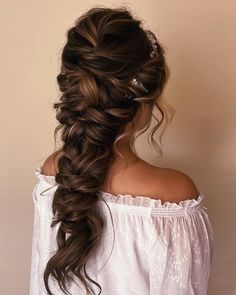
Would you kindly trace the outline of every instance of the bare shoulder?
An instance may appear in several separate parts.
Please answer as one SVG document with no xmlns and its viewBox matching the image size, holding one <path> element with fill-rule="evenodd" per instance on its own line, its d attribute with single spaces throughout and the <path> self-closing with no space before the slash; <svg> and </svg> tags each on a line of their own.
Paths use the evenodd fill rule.
<svg viewBox="0 0 236 295">
<path fill-rule="evenodd" d="M 161 194 L 163 201 L 175 202 L 177 203 L 184 200 L 189 199 L 197 199 L 200 193 L 196 186 L 196 185 L 193 179 L 188 175 L 184 172 L 171 168 L 158 168 L 157 170 L 156 168 L 156 173 L 155 177 L 158 177 L 158 180 L 162 180 L 157 182 L 160 185 L 161 182 Z"/>
<path fill-rule="evenodd" d="M 63 152 L 59 150 L 53 153 L 49 156 L 47 157 L 42 166 L 42 174 L 49 176 L 54 176 L 56 175 L 58 170 L 57 163 L 60 157 L 62 156 Z"/>
</svg>

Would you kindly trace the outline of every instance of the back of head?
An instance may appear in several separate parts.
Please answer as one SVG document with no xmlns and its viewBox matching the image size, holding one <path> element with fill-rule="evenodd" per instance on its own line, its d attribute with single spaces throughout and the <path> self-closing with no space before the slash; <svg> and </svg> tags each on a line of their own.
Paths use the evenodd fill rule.
<svg viewBox="0 0 236 295">
<path fill-rule="evenodd" d="M 97 7 L 89 10 L 78 18 L 73 26 L 67 31 L 67 40 L 61 54 L 61 71 L 57 77 L 58 84 L 62 95 L 59 102 L 54 104 L 57 113 L 56 117 L 59 123 L 55 131 L 55 135 L 61 130 L 61 136 L 63 156 L 58 160 L 58 172 L 55 179 L 58 184 L 52 204 L 55 217 L 52 226 L 60 222 L 57 235 L 58 250 L 48 262 L 44 275 L 44 279 L 47 292 L 51 295 L 48 283 L 48 279 L 51 274 L 58 282 L 63 292 L 68 292 L 67 283 L 73 280 L 73 275 L 77 276 L 85 286 L 87 294 L 95 294 L 87 280 L 101 288 L 99 284 L 91 279 L 86 272 L 86 262 L 96 251 L 100 243 L 103 226 L 103 220 L 97 209 L 97 203 L 108 169 L 115 157 L 115 145 L 122 138 L 126 125 L 133 122 L 141 104 L 148 104 L 151 110 L 157 105 L 162 117 L 151 134 L 160 126 L 165 116 L 165 106 L 169 107 L 161 97 L 165 85 L 168 78 L 168 68 L 165 61 L 163 48 L 157 41 L 153 33 L 142 28 L 142 22 L 131 15 L 127 8 L 115 8 Z M 146 130 L 150 123 L 150 117 L 147 123 Z"/>
</svg>

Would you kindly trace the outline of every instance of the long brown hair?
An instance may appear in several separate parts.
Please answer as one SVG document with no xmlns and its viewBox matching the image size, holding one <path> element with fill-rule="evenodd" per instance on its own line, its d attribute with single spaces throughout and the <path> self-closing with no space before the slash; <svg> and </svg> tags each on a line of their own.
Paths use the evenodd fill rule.
<svg viewBox="0 0 236 295">
<path fill-rule="evenodd" d="M 155 56 L 151 58 L 150 53 L 153 49 L 145 31 L 142 27 L 142 21 L 135 18 L 126 7 L 112 8 L 97 6 L 90 9 L 76 20 L 75 24 L 67 32 L 67 40 L 61 55 L 61 70 L 57 77 L 58 84 L 62 95 L 59 101 L 52 106 L 56 109 L 56 119 L 60 122 L 54 132 L 54 141 L 59 130 L 62 144 L 60 149 L 63 153 L 58 162 L 58 171 L 55 177 L 58 186 L 55 192 L 52 205 L 54 217 L 51 227 L 59 223 L 57 235 L 57 250 L 47 263 L 44 275 L 44 281 L 48 294 L 52 295 L 49 286 L 49 275 L 56 279 L 63 293 L 70 294 L 68 287 L 74 275 L 79 278 L 86 288 L 86 294 L 96 294 L 89 282 L 95 284 L 99 289 L 99 295 L 102 289 L 100 285 L 87 275 L 86 268 L 86 263 L 94 254 L 100 244 L 104 222 L 97 209 L 97 203 L 108 169 L 115 157 L 115 153 L 119 152 L 115 146 L 119 140 L 125 136 L 124 131 L 127 124 L 132 123 L 141 103 L 148 103 L 152 111 L 155 105 L 161 114 L 160 121 L 151 113 L 158 123 L 150 133 L 152 146 L 162 154 L 161 150 L 153 137 L 154 133 L 165 120 L 165 126 L 171 121 L 175 110 L 167 103 L 162 95 L 169 73 L 165 60 L 163 47 L 157 42 L 157 51 Z M 131 83 L 133 77 L 137 78 L 148 91 L 146 92 L 141 88 Z M 133 135 L 130 144 L 135 154 L 134 143 L 137 136 Z M 150 127 L 150 119 L 138 137 Z M 163 134 L 163 130 L 160 137 L 160 141 Z"/>
</svg>

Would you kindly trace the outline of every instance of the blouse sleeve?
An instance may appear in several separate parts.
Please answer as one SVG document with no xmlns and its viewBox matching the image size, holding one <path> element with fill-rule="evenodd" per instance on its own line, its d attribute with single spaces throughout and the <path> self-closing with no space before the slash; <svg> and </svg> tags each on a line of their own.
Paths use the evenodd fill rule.
<svg viewBox="0 0 236 295">
<path fill-rule="evenodd" d="M 153 226 L 151 230 L 153 238 L 150 247 L 150 266 L 151 272 L 150 276 L 151 286 L 150 294 L 170 294 L 193 295 L 207 295 L 208 283 L 213 254 L 213 231 L 206 210 L 206 206 L 196 209 L 183 211 L 183 214 L 175 214 L 175 209 L 172 211 L 174 205 L 169 203 L 168 216 L 157 217 L 153 219 Z"/>
</svg>

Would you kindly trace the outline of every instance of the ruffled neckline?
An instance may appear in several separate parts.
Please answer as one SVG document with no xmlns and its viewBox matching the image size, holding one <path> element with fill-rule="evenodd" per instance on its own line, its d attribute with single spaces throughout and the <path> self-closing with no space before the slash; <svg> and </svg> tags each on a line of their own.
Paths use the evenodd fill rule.
<svg viewBox="0 0 236 295">
<path fill-rule="evenodd" d="M 203 202 L 204 196 L 201 192 L 198 196 L 196 200 L 192 198 L 180 201 L 179 203 L 166 201 L 162 202 L 161 199 L 155 199 L 147 196 L 137 195 L 136 196 L 129 194 L 123 194 L 119 193 L 115 195 L 111 193 L 103 191 L 100 191 L 102 198 L 106 201 L 119 204 L 122 204 L 134 206 L 138 206 L 158 208 L 179 209 L 181 209 L 193 207 L 198 206 Z M 47 183 L 53 186 L 53 187 L 57 185 L 56 181 L 55 180 L 55 176 L 42 174 L 42 166 L 41 166 L 35 170 L 35 173 L 36 177 L 45 183 Z"/>
</svg>

